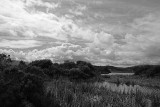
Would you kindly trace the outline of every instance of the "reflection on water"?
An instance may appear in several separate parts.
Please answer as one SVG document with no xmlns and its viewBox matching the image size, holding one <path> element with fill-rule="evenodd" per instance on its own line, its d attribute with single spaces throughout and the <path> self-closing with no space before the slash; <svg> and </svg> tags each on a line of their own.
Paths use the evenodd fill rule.
<svg viewBox="0 0 160 107">
<path fill-rule="evenodd" d="M 122 84 L 118 85 L 113 83 L 106 82 L 102 82 L 104 83 L 95 83 L 96 86 L 100 87 L 104 87 L 108 89 L 109 90 L 113 91 L 114 92 L 118 92 L 122 94 L 126 94 L 137 93 L 135 92 L 139 91 L 146 95 L 150 95 L 153 94 L 160 97 L 160 90 L 158 89 L 148 88 L 150 87 L 144 87 L 137 85 L 131 86 L 133 85 L 127 86 L 126 84 Z"/>
<path fill-rule="evenodd" d="M 109 75 L 124 75 L 127 76 L 125 75 L 129 76 L 130 75 L 134 75 L 134 73 L 110 73 L 108 74 L 101 74 L 102 76 Z"/>
</svg>

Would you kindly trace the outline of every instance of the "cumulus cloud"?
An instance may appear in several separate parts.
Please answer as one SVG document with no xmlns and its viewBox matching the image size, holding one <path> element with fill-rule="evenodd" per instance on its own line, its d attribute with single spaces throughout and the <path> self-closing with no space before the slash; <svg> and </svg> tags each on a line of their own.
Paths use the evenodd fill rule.
<svg viewBox="0 0 160 107">
<path fill-rule="evenodd" d="M 15 55 L 17 59 L 21 59 L 22 55 L 23 57 L 26 61 L 31 61 L 39 59 L 51 59 L 53 61 L 64 61 L 66 59 L 73 59 L 73 56 L 81 56 L 82 54 L 84 55 L 85 53 L 81 46 L 77 45 L 74 45 L 69 43 L 65 43 L 59 46 L 49 48 L 41 50 L 34 49 L 34 50 L 27 52 L 26 53 L 22 51 L 18 52 L 16 52 L 12 50 L 1 49 L 0 51 L 2 54 L 2 52 L 11 54 L 12 57 L 15 57 Z"/>
<path fill-rule="evenodd" d="M 20 60 L 31 61 L 41 59 L 50 59 L 54 62 L 63 62 L 65 60 L 71 60 L 75 61 L 79 60 L 90 61 L 94 64 L 98 63 L 99 62 L 107 63 L 107 59 L 105 59 L 102 57 L 100 56 L 107 50 L 100 51 L 98 54 L 94 53 L 92 49 L 88 47 L 82 47 L 82 46 L 69 43 L 64 43 L 61 45 L 57 46 L 40 50 L 35 49 L 31 51 L 26 52 L 22 51 L 16 51 L 9 49 L 11 50 L 2 49 L 1 48 L 0 53 L 4 52 L 5 53 L 10 54 L 12 58 L 15 58 Z M 108 53 L 105 55 L 108 56 L 106 55 L 111 53 L 107 52 L 109 53 L 105 52 Z M 105 60 L 106 62 L 103 61 Z"/>
</svg>

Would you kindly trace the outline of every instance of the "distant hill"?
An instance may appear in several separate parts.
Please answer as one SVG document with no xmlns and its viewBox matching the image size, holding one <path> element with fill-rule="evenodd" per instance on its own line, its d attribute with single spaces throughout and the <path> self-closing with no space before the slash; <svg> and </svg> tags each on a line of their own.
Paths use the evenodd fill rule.
<svg viewBox="0 0 160 107">
<path fill-rule="evenodd" d="M 103 74 L 107 74 L 111 72 L 108 67 L 109 66 L 94 66 L 95 70 L 100 73 Z"/>
<path fill-rule="evenodd" d="M 160 65 L 137 65 L 139 66 L 134 66 L 129 68 L 132 69 L 134 71 L 135 75 L 147 76 L 148 77 L 153 77 L 157 76 L 160 77 Z"/>
<path fill-rule="evenodd" d="M 126 68 L 122 67 L 118 67 L 112 66 L 107 66 L 110 71 L 110 72 L 115 73 L 133 73 L 133 69 L 130 67 L 124 67 Z"/>
</svg>

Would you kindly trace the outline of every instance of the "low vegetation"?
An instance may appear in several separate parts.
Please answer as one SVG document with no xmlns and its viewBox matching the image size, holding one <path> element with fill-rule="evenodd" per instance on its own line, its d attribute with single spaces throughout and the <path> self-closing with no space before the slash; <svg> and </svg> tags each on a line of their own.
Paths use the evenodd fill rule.
<svg viewBox="0 0 160 107">
<path fill-rule="evenodd" d="M 152 77 L 148 78 L 144 76 L 142 76 L 144 77 L 135 75 L 131 76 L 122 76 L 116 75 L 114 76 L 108 76 L 104 79 L 107 81 L 113 83 L 120 84 L 133 85 L 137 85 L 149 87 L 154 88 L 160 89 L 160 78 L 150 78 Z"/>
<path fill-rule="evenodd" d="M 37 60 L 30 63 L 27 63 L 23 61 L 20 61 L 19 64 L 13 64 L 13 60 L 11 60 L 10 56 L 4 54 L 0 54 L 0 106 L 3 107 L 149 107 L 150 104 L 154 107 L 160 107 L 160 101 L 158 96 L 152 95 L 149 96 L 142 93 L 137 90 L 137 93 L 133 93 L 127 94 L 115 92 L 104 87 L 100 87 L 94 84 L 98 83 L 102 83 L 103 80 L 100 75 L 102 73 L 108 73 L 111 71 L 106 67 L 95 66 L 90 63 L 83 61 L 72 62 L 70 61 L 66 61 L 60 64 L 56 63 L 52 63 L 52 61 L 46 59 L 42 60 Z"/>
</svg>

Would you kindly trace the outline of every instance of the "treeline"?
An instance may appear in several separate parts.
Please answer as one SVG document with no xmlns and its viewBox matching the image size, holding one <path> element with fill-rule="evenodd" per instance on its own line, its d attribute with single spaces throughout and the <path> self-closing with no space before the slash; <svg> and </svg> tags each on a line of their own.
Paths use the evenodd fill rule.
<svg viewBox="0 0 160 107">
<path fill-rule="evenodd" d="M 111 72 L 118 73 L 133 73 L 133 72 L 132 68 L 128 67 L 119 67 L 111 66 L 107 66 L 107 67 Z"/>
<path fill-rule="evenodd" d="M 160 77 L 160 65 L 138 65 L 140 66 L 135 66 L 130 68 L 134 71 L 135 75 L 137 75 L 149 77 Z"/>
<path fill-rule="evenodd" d="M 109 70 L 105 67 L 97 67 L 88 62 L 82 61 L 73 62 L 69 61 L 65 61 L 65 62 L 60 64 L 56 63 L 52 63 L 52 61 L 47 59 L 41 60 L 37 60 L 30 63 L 27 63 L 23 61 L 20 61 L 19 64 L 14 64 L 15 61 L 12 60 L 9 55 L 4 54 L 0 54 L 0 103 L 1 107 L 15 107 L 13 106 L 20 107 L 49 107 L 50 101 L 50 97 L 46 96 L 44 92 L 44 84 L 45 82 L 53 79 L 57 80 L 60 78 L 65 79 L 63 78 L 67 78 L 71 81 L 76 82 L 85 81 L 89 79 L 95 78 L 101 74 L 102 73 L 98 71 L 105 71 L 105 73 L 109 72 Z"/>
<path fill-rule="evenodd" d="M 111 73 L 111 71 L 108 66 L 94 66 L 95 70 L 98 74 L 106 74 Z"/>
<path fill-rule="evenodd" d="M 120 67 L 108 66 L 107 67 L 111 72 L 122 73 L 134 73 L 135 75 L 149 77 L 160 77 L 160 65 L 137 65 L 139 66 L 126 67 L 122 68 L 124 67 Z"/>
</svg>

